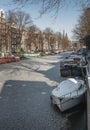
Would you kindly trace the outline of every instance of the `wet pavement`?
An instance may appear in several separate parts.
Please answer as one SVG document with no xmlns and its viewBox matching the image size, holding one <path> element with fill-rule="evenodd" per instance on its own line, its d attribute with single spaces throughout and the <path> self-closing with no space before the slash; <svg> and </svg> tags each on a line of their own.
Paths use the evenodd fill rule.
<svg viewBox="0 0 90 130">
<path fill-rule="evenodd" d="M 59 64 L 60 56 L 55 55 L 57 56 L 53 56 L 31 60 L 27 60 L 16 63 L 11 63 L 7 65 L 1 65 L 0 68 L 0 130 L 86 130 L 86 104 L 80 105 L 68 111 L 61 113 L 59 109 L 55 106 L 52 105 L 50 99 L 51 91 L 57 86 L 59 82 L 63 80 L 64 79 L 60 77 L 59 70 Z"/>
</svg>

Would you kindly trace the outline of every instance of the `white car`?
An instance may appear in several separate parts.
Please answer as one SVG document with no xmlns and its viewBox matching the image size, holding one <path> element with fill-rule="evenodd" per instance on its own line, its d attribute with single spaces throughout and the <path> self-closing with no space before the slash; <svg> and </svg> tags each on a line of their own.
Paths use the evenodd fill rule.
<svg viewBox="0 0 90 130">
<path fill-rule="evenodd" d="M 87 90 L 86 83 L 85 85 L 84 81 L 78 78 L 74 79 L 76 78 L 70 78 L 66 80 L 61 82 L 58 87 L 53 90 L 51 96 L 51 101 L 54 105 L 55 103 L 61 111 L 62 112 L 75 106 L 82 102 L 84 98 L 86 90 Z"/>
</svg>

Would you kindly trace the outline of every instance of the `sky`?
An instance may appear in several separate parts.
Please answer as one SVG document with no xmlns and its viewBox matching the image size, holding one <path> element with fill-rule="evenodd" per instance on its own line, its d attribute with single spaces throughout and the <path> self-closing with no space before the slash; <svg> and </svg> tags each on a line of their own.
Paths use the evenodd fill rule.
<svg viewBox="0 0 90 130">
<path fill-rule="evenodd" d="M 25 13 L 30 13 L 31 18 L 32 16 L 33 23 L 43 31 L 45 28 L 49 27 L 55 32 L 59 31 L 59 32 L 63 33 L 63 31 L 64 29 L 70 39 L 73 40 L 72 38 L 73 34 L 72 31 L 76 24 L 77 24 L 79 17 L 81 13 L 80 9 L 77 8 L 79 7 L 74 7 L 76 6 L 72 4 L 74 3 L 70 4 L 69 6 L 66 6 L 60 9 L 60 12 L 59 12 L 57 17 L 55 18 L 53 14 L 53 12 L 46 14 L 45 14 L 41 17 L 39 17 L 40 5 L 36 4 L 38 5 L 34 5 L 30 6 L 29 4 L 22 8 L 21 10 L 27 12 Z M 0 0 L 0 9 L 3 9 L 6 13 L 8 10 L 15 9 L 16 9 L 16 5 L 11 2 L 13 0 Z"/>
</svg>

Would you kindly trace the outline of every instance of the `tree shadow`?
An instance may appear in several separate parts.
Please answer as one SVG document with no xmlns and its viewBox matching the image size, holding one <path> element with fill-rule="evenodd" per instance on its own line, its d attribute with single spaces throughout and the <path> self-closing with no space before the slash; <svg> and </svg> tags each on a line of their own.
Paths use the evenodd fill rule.
<svg viewBox="0 0 90 130">
<path fill-rule="evenodd" d="M 36 82 L 15 80 L 9 80 L 4 83 L 0 96 L 0 130 L 44 130 L 42 129 L 49 130 L 56 130 L 54 129 L 60 130 L 62 122 L 65 120 L 62 115 L 59 111 L 54 111 L 51 106 L 50 103 L 50 96 L 52 88 L 47 85 L 46 83 L 42 82 Z"/>
<path fill-rule="evenodd" d="M 48 57 L 44 57 L 36 58 L 35 60 L 33 59 L 24 60 L 16 63 L 6 64 L 2 66 L 4 67 L 0 66 L 0 71 L 10 72 L 8 73 L 11 74 L 16 74 L 16 76 L 18 72 L 18 75 L 20 71 L 30 72 L 34 72 L 40 74 L 44 75 L 42 76 L 48 79 L 52 82 L 52 85 L 55 81 L 56 83 L 56 85 L 64 79 L 65 78 L 60 77 L 60 63 L 59 59 L 60 61 L 60 56 L 57 57 L 57 61 L 56 62 L 56 58 L 55 56 L 51 56 L 49 60 Z M 45 63 L 44 61 L 45 59 Z M 5 69 L 2 69 L 3 68 Z"/>
</svg>

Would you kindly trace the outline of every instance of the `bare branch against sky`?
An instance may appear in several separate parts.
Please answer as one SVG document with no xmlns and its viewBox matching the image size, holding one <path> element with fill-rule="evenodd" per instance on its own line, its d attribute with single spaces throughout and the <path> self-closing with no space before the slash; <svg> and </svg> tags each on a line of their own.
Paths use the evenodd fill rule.
<svg viewBox="0 0 90 130">
<path fill-rule="evenodd" d="M 6 22 L 15 23 L 20 30 L 22 30 L 26 28 L 27 26 L 31 26 L 33 23 L 32 19 L 31 18 L 30 14 L 26 13 L 22 11 L 15 11 L 17 12 L 10 10 L 9 10 L 7 14 L 6 20 L 8 21 Z"/>
<path fill-rule="evenodd" d="M 14 3 L 20 6 L 25 6 L 27 4 L 31 4 L 29 5 L 34 4 L 40 4 L 41 6 L 40 10 L 41 9 L 40 13 L 43 14 L 48 12 L 55 11 L 55 14 L 57 12 L 58 13 L 60 9 L 61 7 L 62 9 L 62 7 L 67 5 L 67 6 L 71 4 L 72 3 L 75 5 L 76 4 L 82 7 L 90 7 L 90 0 L 68 0 L 68 3 L 67 0 L 12 0 Z"/>
</svg>

